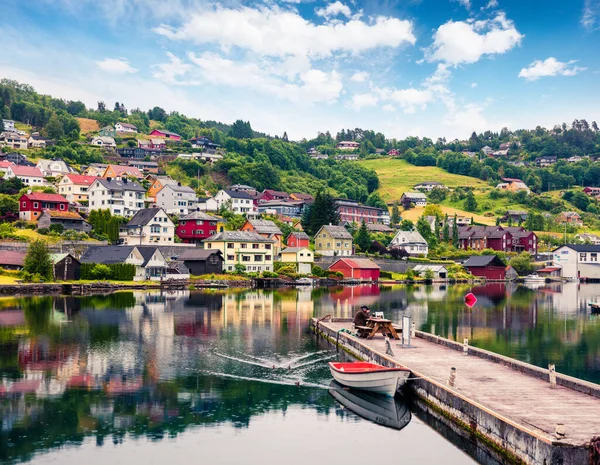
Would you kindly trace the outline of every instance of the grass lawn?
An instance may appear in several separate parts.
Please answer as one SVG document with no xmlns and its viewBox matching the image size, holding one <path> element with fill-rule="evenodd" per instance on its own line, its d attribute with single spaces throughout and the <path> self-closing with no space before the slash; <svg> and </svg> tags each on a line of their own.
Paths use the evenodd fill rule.
<svg viewBox="0 0 600 465">
<path fill-rule="evenodd" d="M 52 244 L 60 242 L 60 238 L 58 237 L 43 235 L 38 233 L 37 230 L 25 229 L 17 229 L 15 233 L 18 236 L 25 237 L 30 241 L 40 239 L 44 240 L 47 242 Z"/>
<path fill-rule="evenodd" d="M 450 217 L 453 217 L 455 213 L 459 216 L 473 217 L 474 221 L 478 223 L 490 225 L 495 225 L 495 218 L 489 218 L 479 214 L 469 212 L 455 208 L 444 205 L 440 205 L 442 212 Z M 400 212 L 402 219 L 408 219 L 416 223 L 423 213 L 425 207 L 415 207 L 415 208 L 405 211 Z"/>
<path fill-rule="evenodd" d="M 6 285 L 17 284 L 17 280 L 20 279 L 16 276 L 12 276 L 0 275 L 0 285 Z"/>
<path fill-rule="evenodd" d="M 92 119 L 84 118 L 76 118 L 79 123 L 80 127 L 80 130 L 82 134 L 86 134 L 92 132 L 99 131 L 99 125 L 97 121 Z"/>
<path fill-rule="evenodd" d="M 15 122 L 15 127 L 17 130 L 21 130 L 27 132 L 29 135 L 30 133 L 32 128 L 30 125 L 23 123 L 19 122 Z"/>
<path fill-rule="evenodd" d="M 402 194 L 407 191 L 412 191 L 415 185 L 425 181 L 435 181 L 440 182 L 451 188 L 463 186 L 478 187 L 489 187 L 485 182 L 475 178 L 461 175 L 452 174 L 438 167 L 420 167 L 412 165 L 401 159 L 396 159 L 382 158 L 384 159 L 365 160 L 357 162 L 363 166 L 372 169 L 377 172 L 379 177 L 381 186 L 378 191 L 385 201 L 390 201 L 399 200 Z"/>
</svg>

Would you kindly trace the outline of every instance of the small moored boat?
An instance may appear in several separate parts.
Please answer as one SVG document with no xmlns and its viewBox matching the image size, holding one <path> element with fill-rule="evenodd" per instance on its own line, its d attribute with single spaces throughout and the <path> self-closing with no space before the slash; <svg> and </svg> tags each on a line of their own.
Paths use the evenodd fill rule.
<svg viewBox="0 0 600 465">
<path fill-rule="evenodd" d="M 545 283 L 546 278 L 538 275 L 534 273 L 529 275 L 524 278 L 524 282 L 527 283 Z"/>
<path fill-rule="evenodd" d="M 391 368 L 372 363 L 364 362 L 354 362 L 350 363 L 336 362 L 329 362 L 330 371 L 334 379 L 341 384 L 353 388 L 387 395 L 394 396 L 398 389 L 405 384 L 410 374 L 410 370 L 403 368 Z"/>
<path fill-rule="evenodd" d="M 596 303 L 590 302 L 587 304 L 590 306 L 592 313 L 600 313 L 600 303 Z"/>
</svg>

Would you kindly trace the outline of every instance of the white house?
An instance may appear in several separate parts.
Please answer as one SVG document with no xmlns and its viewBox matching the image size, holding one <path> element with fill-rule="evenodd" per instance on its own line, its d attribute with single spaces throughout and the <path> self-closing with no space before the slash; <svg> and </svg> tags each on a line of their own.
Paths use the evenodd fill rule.
<svg viewBox="0 0 600 465">
<path fill-rule="evenodd" d="M 404 192 L 400 199 L 400 203 L 406 208 L 413 204 L 418 207 L 425 206 L 427 205 L 427 199 L 426 195 L 421 192 Z"/>
<path fill-rule="evenodd" d="M 439 182 L 433 181 L 425 181 L 414 186 L 414 189 L 418 190 L 422 190 L 430 192 L 434 189 L 441 189 L 448 190 L 448 187 L 443 184 Z"/>
<path fill-rule="evenodd" d="M 115 124 L 115 128 L 116 132 L 123 133 L 137 133 L 138 131 L 137 127 L 135 125 L 127 123 L 122 122 L 118 122 Z"/>
<path fill-rule="evenodd" d="M 114 139 L 114 138 L 107 136 L 96 136 L 98 137 L 94 137 L 91 141 L 91 145 L 103 147 L 116 147 L 116 143 Z"/>
<path fill-rule="evenodd" d="M 587 233 L 583 233 L 575 236 L 575 238 L 582 241 L 586 243 L 590 243 L 594 245 L 600 245 L 600 236 L 599 236 L 595 234 Z"/>
<path fill-rule="evenodd" d="M 2 121 L 3 125 L 3 129 L 1 126 L 0 128 L 0 132 L 2 132 L 2 130 L 9 132 L 16 132 L 15 123 L 13 120 L 3 119 Z"/>
<path fill-rule="evenodd" d="M 355 150 L 359 149 L 360 145 L 360 143 L 359 142 L 351 141 L 341 141 L 336 145 L 336 149 L 341 150 Z"/>
<path fill-rule="evenodd" d="M 166 184 L 156 195 L 156 206 L 163 208 L 168 214 L 185 215 L 193 211 L 196 211 L 198 203 L 198 199 L 194 189 L 188 186 L 182 186 L 180 182 L 177 184 Z"/>
<path fill-rule="evenodd" d="M 45 148 L 47 144 L 47 140 L 42 136 L 39 133 L 35 132 L 37 133 L 32 133 L 28 139 L 28 147 L 31 148 Z"/>
<path fill-rule="evenodd" d="M 487 146 L 485 146 L 480 150 L 487 156 L 488 156 L 494 152 L 494 151 L 491 147 Z"/>
<path fill-rule="evenodd" d="M 54 177 L 67 174 L 73 172 L 67 163 L 62 160 L 56 160 L 40 159 L 37 164 L 36 167 L 42 172 L 44 176 L 50 176 Z"/>
<path fill-rule="evenodd" d="M 420 233 L 416 231 L 398 231 L 388 246 L 395 248 L 404 250 L 411 256 L 422 256 L 426 257 L 428 254 L 428 244 Z"/>
<path fill-rule="evenodd" d="M 197 206 L 200 211 L 204 211 L 217 212 L 219 209 L 218 202 L 213 198 L 209 197 L 207 198 L 200 198 L 199 197 Z"/>
<path fill-rule="evenodd" d="M 131 264 L 135 266 L 135 270 L 134 281 L 155 280 L 160 280 L 165 276 L 168 265 L 166 260 L 158 247 L 154 246 L 96 246 L 92 245 L 86 249 L 80 258 L 80 263 L 102 264 L 109 265 L 119 263 Z"/>
<path fill-rule="evenodd" d="M 257 212 L 253 201 L 253 197 L 246 192 L 231 190 L 220 190 L 213 198 L 217 204 L 217 210 L 224 206 L 237 214 L 252 214 Z"/>
<path fill-rule="evenodd" d="M 42 172 L 36 167 L 17 165 L 10 165 L 6 170 L 5 179 L 10 179 L 16 177 L 20 179 L 22 183 L 28 186 L 43 186 L 47 185 Z"/>
<path fill-rule="evenodd" d="M 8 132 L 0 132 L 0 146 L 6 146 L 10 147 L 14 149 L 28 149 L 28 139 L 25 137 L 15 132 L 11 132 L 7 131 Z"/>
<path fill-rule="evenodd" d="M 569 279 L 600 279 L 600 263 L 599 259 L 600 253 L 600 245 L 566 244 L 553 250 L 553 266 L 561 268 L 561 277 Z"/>
<path fill-rule="evenodd" d="M 131 217 L 138 211 L 144 208 L 145 188 L 136 182 L 130 181 L 126 178 L 119 180 L 100 178 L 96 178 L 89 189 L 89 210 L 109 209 L 113 215 L 118 215 L 127 217 Z"/>
<path fill-rule="evenodd" d="M 15 165 L 15 163 L 8 161 L 3 160 L 1 161 L 0 162 L 0 172 L 5 173 L 6 173 L 9 167 Z"/>
<path fill-rule="evenodd" d="M 164 209 L 160 208 L 147 208 L 138 211 L 125 226 L 121 227 L 120 238 L 123 242 L 123 245 L 172 245 L 174 241 L 175 226 Z"/>
</svg>

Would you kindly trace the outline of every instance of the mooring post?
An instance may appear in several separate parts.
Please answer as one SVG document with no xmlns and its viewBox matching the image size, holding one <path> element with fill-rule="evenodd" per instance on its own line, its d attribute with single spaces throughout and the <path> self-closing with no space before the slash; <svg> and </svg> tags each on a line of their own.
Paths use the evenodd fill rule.
<svg viewBox="0 0 600 465">
<path fill-rule="evenodd" d="M 454 387 L 455 386 L 456 374 L 456 368 L 454 367 L 452 367 L 450 371 L 450 374 L 448 380 L 448 384 L 450 387 Z"/>
<path fill-rule="evenodd" d="M 416 326 L 415 322 L 412 322 L 411 325 L 411 338 L 415 338 L 416 336 Z"/>
<path fill-rule="evenodd" d="M 392 356 L 394 356 L 394 353 L 392 349 L 389 337 L 385 336 L 386 354 Z"/>
<path fill-rule="evenodd" d="M 464 338 L 463 345 L 463 353 L 466 357 L 468 354 L 469 347 L 468 338 Z"/>
<path fill-rule="evenodd" d="M 556 377 L 555 364 L 549 364 L 548 368 L 549 374 L 550 387 L 552 388 L 556 388 Z"/>
</svg>

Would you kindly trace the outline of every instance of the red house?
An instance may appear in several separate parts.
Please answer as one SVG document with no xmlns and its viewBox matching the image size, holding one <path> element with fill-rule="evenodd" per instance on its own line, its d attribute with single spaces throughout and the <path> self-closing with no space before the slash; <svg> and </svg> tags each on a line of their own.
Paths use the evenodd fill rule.
<svg viewBox="0 0 600 465">
<path fill-rule="evenodd" d="M 274 200 L 290 201 L 293 198 L 287 192 L 277 191 L 269 189 L 265 189 L 262 193 L 257 196 L 258 202 L 261 203 Z"/>
<path fill-rule="evenodd" d="M 506 275 L 506 265 L 495 255 L 485 255 L 481 256 L 472 256 L 462 265 L 474 276 L 481 277 L 490 280 L 504 280 Z"/>
<path fill-rule="evenodd" d="M 176 229 L 176 234 L 184 243 L 199 244 L 205 239 L 222 230 L 222 225 L 219 224 L 220 219 L 200 211 L 195 211 L 180 218 L 179 223 Z"/>
<path fill-rule="evenodd" d="M 288 235 L 286 242 L 287 247 L 309 247 L 310 238 L 306 233 L 302 232 L 293 232 Z"/>
<path fill-rule="evenodd" d="M 340 258 L 328 267 L 329 271 L 336 271 L 342 273 L 346 279 L 354 279 L 368 281 L 375 281 L 379 280 L 380 274 L 380 267 L 370 259 L 346 258 Z"/>
<path fill-rule="evenodd" d="M 400 152 L 399 151 L 395 149 L 390 149 L 392 150 L 388 151 L 387 155 L 392 156 L 399 156 L 400 154 Z"/>
<path fill-rule="evenodd" d="M 37 220 L 44 210 L 68 211 L 68 207 L 69 203 L 67 199 L 61 195 L 57 194 L 51 194 L 36 192 L 21 195 L 19 202 L 19 219 L 27 221 L 37 221 Z"/>
<path fill-rule="evenodd" d="M 154 129 L 149 135 L 151 136 L 162 137 L 166 139 L 174 140 L 178 141 L 182 139 L 182 138 L 179 134 L 163 129 Z"/>
</svg>

